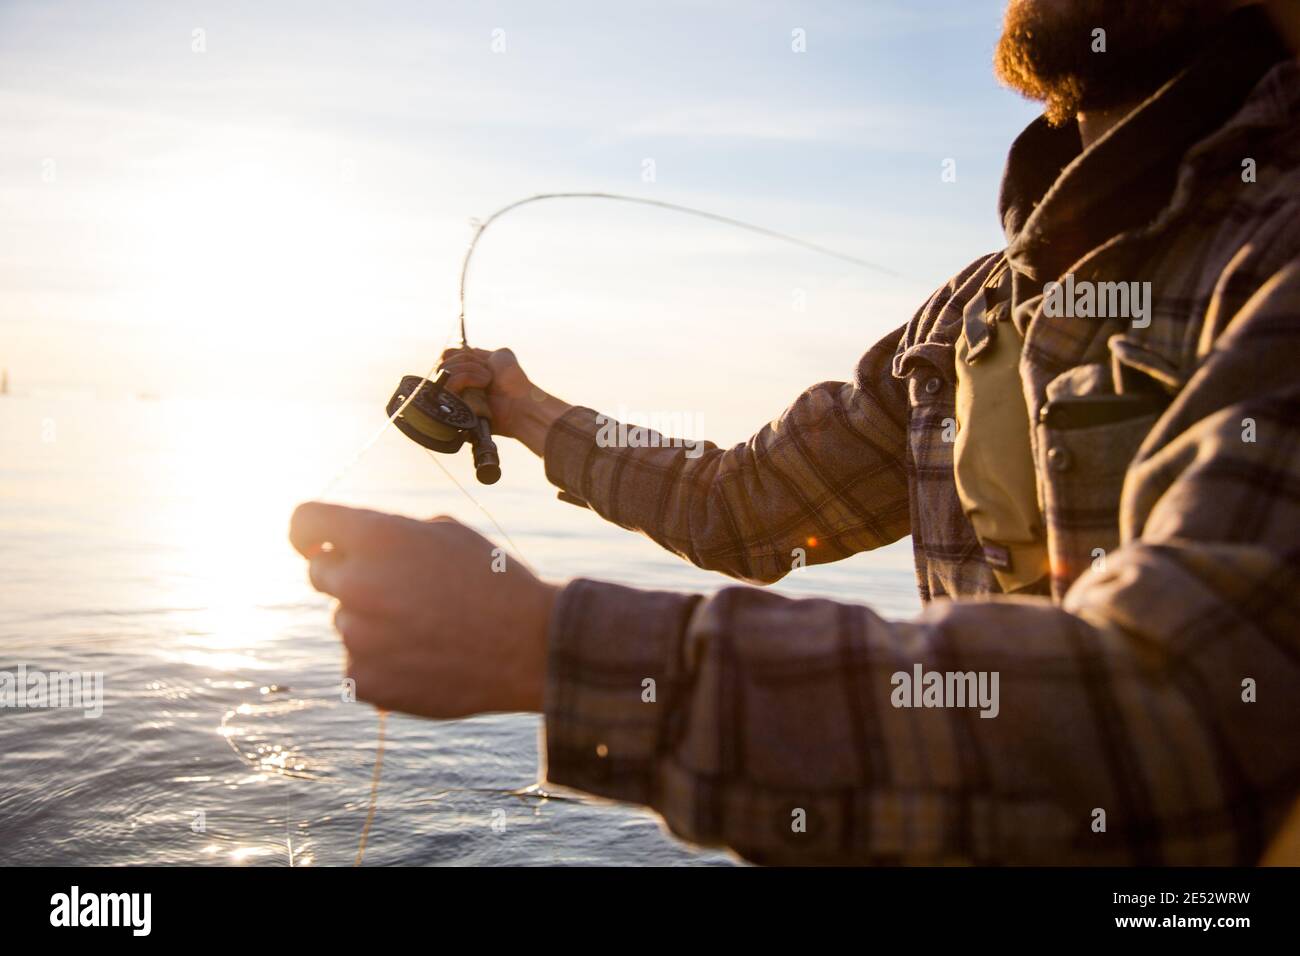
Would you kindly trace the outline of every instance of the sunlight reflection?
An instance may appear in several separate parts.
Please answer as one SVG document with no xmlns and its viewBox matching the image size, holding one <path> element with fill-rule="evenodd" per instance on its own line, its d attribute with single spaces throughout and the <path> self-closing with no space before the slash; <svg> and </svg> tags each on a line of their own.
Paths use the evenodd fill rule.
<svg viewBox="0 0 1300 956">
<path fill-rule="evenodd" d="M 286 542 L 288 514 L 317 478 L 295 460 L 293 442 L 287 442 L 280 426 L 264 408 L 237 401 L 210 407 L 205 403 L 176 403 L 171 438 L 180 448 L 148 473 L 150 508 L 140 518 L 146 539 L 167 540 L 172 547 L 154 557 L 156 574 L 169 582 L 176 606 L 203 609 L 186 615 L 181 661 L 206 669 L 237 671 L 264 666 L 247 652 L 278 636 L 283 622 L 271 609 L 282 605 L 287 590 L 302 587 L 302 567 Z"/>
<path fill-rule="evenodd" d="M 279 848 L 273 848 L 258 846 L 249 846 L 236 849 L 229 854 L 231 860 L 237 863 L 242 863 L 251 859 L 265 857 L 274 855 L 280 852 Z"/>
</svg>

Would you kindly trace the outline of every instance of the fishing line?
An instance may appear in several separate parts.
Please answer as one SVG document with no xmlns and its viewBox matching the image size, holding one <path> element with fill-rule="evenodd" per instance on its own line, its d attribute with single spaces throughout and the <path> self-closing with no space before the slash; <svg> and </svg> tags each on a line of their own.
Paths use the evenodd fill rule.
<svg viewBox="0 0 1300 956">
<path fill-rule="evenodd" d="M 377 708 L 378 720 L 376 754 L 372 775 L 368 809 L 367 814 L 360 838 L 354 866 L 360 866 L 363 860 L 370 830 L 376 813 L 378 792 L 381 777 L 386 735 L 385 731 L 388 713 L 385 709 Z"/>
<path fill-rule="evenodd" d="M 514 555 L 525 568 L 531 573 L 536 573 L 530 564 L 525 560 L 522 551 L 509 534 L 488 509 L 477 500 L 455 477 L 450 470 L 446 468 L 431 450 L 425 449 L 430 459 L 453 485 L 476 507 L 482 512 L 510 546 Z"/>
<path fill-rule="evenodd" d="M 501 207 L 477 224 L 462 261 L 458 290 L 459 312 L 457 323 L 458 348 L 469 349 L 466 328 L 466 291 L 471 261 L 486 230 L 505 215 L 524 206 L 543 201 L 573 199 L 607 200 L 650 206 L 700 218 L 787 243 L 885 276 L 916 282 L 912 277 L 865 259 L 773 229 L 692 206 L 626 194 L 587 191 L 540 193 L 517 200 Z M 416 400 L 427 399 L 424 394 L 438 369 L 438 359 L 422 377 L 411 376 L 409 388 L 406 379 L 390 404 L 388 418 L 341 469 L 331 477 L 315 498 L 323 498 L 386 433 L 389 428 L 407 416 L 414 419 L 428 410 Z M 531 571 L 520 550 L 491 512 L 470 493 L 437 458 L 433 451 L 456 451 L 464 436 L 454 442 L 430 442 L 414 433 L 409 423 L 402 431 L 424 446 L 434 463 L 474 506 L 485 515 L 510 546 L 516 557 Z M 380 708 L 375 758 L 367 813 L 353 866 L 362 864 L 371 827 L 376 813 L 386 735 L 387 712 Z M 458 399 L 439 394 L 447 419 L 433 422 L 440 426 L 462 411 Z M 486 478 L 480 462 L 481 448 L 475 440 L 475 462 L 481 482 L 492 484 L 500 474 L 498 466 L 493 477 Z M 487 431 L 487 441 L 495 460 L 495 450 Z"/>
<path fill-rule="evenodd" d="M 465 320 L 465 295 L 469 268 L 473 255 L 484 232 L 498 219 L 514 210 L 536 202 L 560 199 L 593 199 L 625 202 L 665 209 L 732 226 L 739 229 L 799 246 L 808 250 L 894 278 L 907 279 L 905 275 L 870 261 L 776 230 L 698 208 L 645 197 L 605 192 L 558 192 L 537 194 L 518 200 L 500 208 L 479 224 L 467 249 L 462 266 L 459 285 L 459 300 L 460 310 L 458 328 L 461 347 L 467 347 Z"/>
</svg>

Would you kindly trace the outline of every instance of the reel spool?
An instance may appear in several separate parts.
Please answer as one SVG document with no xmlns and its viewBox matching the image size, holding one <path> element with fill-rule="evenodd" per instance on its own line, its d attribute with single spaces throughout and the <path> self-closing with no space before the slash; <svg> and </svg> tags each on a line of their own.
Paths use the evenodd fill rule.
<svg viewBox="0 0 1300 956">
<path fill-rule="evenodd" d="M 481 484 L 493 484 L 499 480 L 501 472 L 497 448 L 492 438 L 490 414 L 486 397 L 481 389 L 468 389 L 460 396 L 444 388 L 447 375 L 444 371 L 435 380 L 423 382 L 422 376 L 408 375 L 403 377 L 387 406 L 387 413 L 391 418 L 414 392 L 414 398 L 394 420 L 395 426 L 407 437 L 431 451 L 446 454 L 455 454 L 467 440 L 472 446 L 476 477 Z"/>
</svg>

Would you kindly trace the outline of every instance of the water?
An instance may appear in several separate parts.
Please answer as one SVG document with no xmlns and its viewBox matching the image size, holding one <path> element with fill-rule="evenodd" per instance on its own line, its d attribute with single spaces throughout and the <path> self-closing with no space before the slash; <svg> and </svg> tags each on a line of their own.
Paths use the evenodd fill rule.
<svg viewBox="0 0 1300 956">
<path fill-rule="evenodd" d="M 372 707 L 341 700 L 342 654 L 329 624 L 329 601 L 313 592 L 284 534 L 293 503 L 313 496 L 375 428 L 378 407 L 329 403 L 100 399 L 87 395 L 33 394 L 0 398 L 0 670 L 101 672 L 105 684 L 102 716 L 73 709 L 0 709 L 0 864 L 197 864 L 338 865 L 352 863 L 367 805 L 378 717 Z M 548 797 L 535 791 L 540 721 L 532 716 L 502 715 L 439 723 L 393 715 L 367 864 L 711 864 L 732 862 L 726 853 L 694 849 L 671 838 L 652 813 L 558 792 Z M 531 563 L 547 577 L 595 576 L 635 585 L 707 590 L 727 582 L 686 565 L 648 542 L 556 500 L 535 459 L 503 441 L 505 480 L 476 494 L 494 512 Z M 418 515 L 451 513 L 491 535 L 488 524 L 409 442 L 391 431 L 332 491 L 331 498 Z M 866 601 L 889 615 L 910 616 L 917 608 L 909 555 L 905 543 L 834 566 L 804 570 L 780 590 Z M 450 463 L 461 481 L 472 487 L 465 455 Z"/>
</svg>

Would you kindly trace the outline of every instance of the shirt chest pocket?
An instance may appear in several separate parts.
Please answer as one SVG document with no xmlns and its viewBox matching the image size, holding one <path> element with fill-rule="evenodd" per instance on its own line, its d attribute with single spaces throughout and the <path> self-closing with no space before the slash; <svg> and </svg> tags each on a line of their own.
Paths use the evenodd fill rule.
<svg viewBox="0 0 1300 956">
<path fill-rule="evenodd" d="M 1041 408 L 1036 425 L 1036 442 L 1048 538 L 1047 543 L 1053 596 L 1059 600 L 1077 577 L 1091 567 L 1103 567 L 1108 553 L 1120 545 L 1119 508 L 1125 477 L 1141 445 L 1168 403 L 1168 396 L 1154 391 L 1126 394 L 1057 395 Z"/>
</svg>

